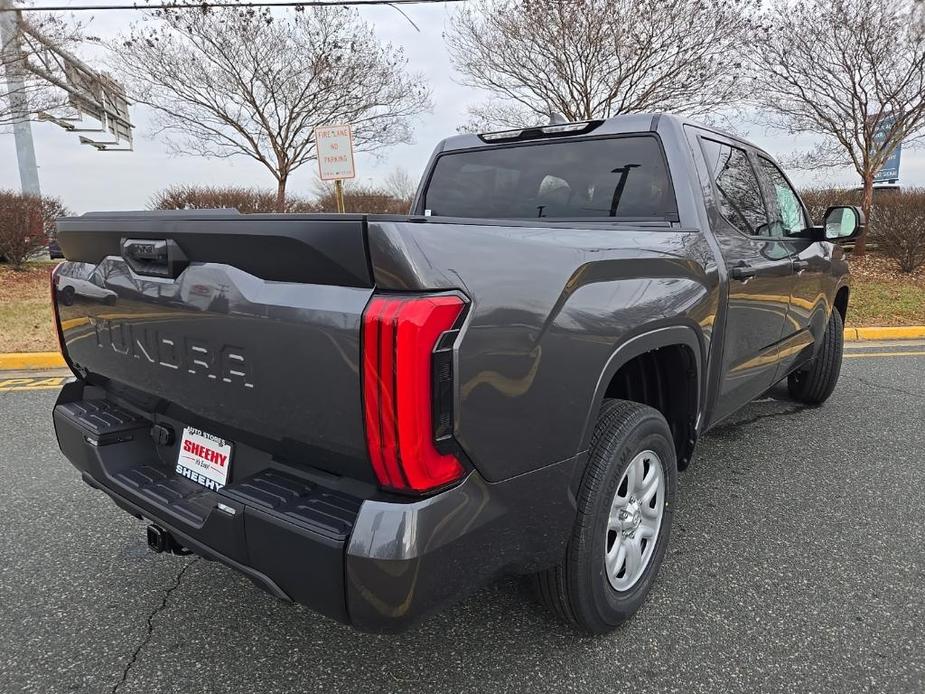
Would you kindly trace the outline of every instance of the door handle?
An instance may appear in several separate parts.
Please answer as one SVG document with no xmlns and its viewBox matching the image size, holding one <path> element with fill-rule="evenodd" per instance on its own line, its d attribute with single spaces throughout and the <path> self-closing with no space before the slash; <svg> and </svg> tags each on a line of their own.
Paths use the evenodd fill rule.
<svg viewBox="0 0 925 694">
<path fill-rule="evenodd" d="M 757 270 L 743 261 L 742 261 L 731 269 L 730 274 L 733 279 L 740 280 L 746 280 L 752 278 L 757 274 Z"/>
<path fill-rule="evenodd" d="M 794 271 L 800 273 L 809 268 L 811 263 L 807 260 L 794 260 L 792 266 Z"/>
</svg>

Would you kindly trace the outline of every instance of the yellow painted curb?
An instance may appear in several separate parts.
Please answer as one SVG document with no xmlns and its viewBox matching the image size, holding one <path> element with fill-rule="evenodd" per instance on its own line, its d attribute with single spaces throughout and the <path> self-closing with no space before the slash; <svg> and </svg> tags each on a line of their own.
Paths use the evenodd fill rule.
<svg viewBox="0 0 925 694">
<path fill-rule="evenodd" d="M 66 363 L 60 353 L 56 352 L 38 352 L 34 353 L 14 353 L 0 354 L 0 370 L 18 370 L 49 369 L 66 367 Z"/>
<path fill-rule="evenodd" d="M 902 326 L 898 327 L 869 327 L 845 328 L 845 341 L 895 340 L 925 338 L 925 326 Z"/>
</svg>

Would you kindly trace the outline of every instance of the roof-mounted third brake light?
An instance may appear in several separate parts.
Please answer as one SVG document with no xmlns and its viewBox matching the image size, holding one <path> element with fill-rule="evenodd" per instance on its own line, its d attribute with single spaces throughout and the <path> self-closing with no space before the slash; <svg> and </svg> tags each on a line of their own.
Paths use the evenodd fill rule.
<svg viewBox="0 0 925 694">
<path fill-rule="evenodd" d="M 514 130 L 510 130 L 481 134 L 478 136 L 485 141 L 496 141 L 514 139 L 518 139 L 525 131 L 521 129 Z"/>
<path fill-rule="evenodd" d="M 577 134 L 582 134 L 592 131 L 603 121 L 582 121 L 527 128 L 502 131 L 480 134 L 479 136 L 484 142 L 516 141 Z"/>
</svg>

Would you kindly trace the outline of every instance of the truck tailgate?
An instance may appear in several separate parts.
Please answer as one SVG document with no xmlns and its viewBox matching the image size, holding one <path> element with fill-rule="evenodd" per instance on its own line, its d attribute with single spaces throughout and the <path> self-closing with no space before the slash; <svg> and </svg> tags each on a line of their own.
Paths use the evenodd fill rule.
<svg viewBox="0 0 925 694">
<path fill-rule="evenodd" d="M 362 217 L 240 215 L 233 213 L 177 214 L 88 215 L 59 223 L 59 241 L 68 261 L 57 271 L 55 295 L 66 356 L 85 379 L 151 413 L 161 413 L 237 443 L 245 443 L 289 464 L 310 466 L 363 479 L 372 479 L 362 426 L 359 344 L 362 314 L 373 292 L 365 241 L 365 223 Z"/>
</svg>

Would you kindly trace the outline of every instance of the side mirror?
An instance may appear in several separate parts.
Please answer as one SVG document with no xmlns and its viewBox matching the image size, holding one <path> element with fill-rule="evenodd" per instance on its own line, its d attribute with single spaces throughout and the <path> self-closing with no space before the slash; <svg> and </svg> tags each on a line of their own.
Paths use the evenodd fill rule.
<svg viewBox="0 0 925 694">
<path fill-rule="evenodd" d="M 864 231 L 865 223 L 864 216 L 861 210 L 854 206 L 834 206 L 828 208 L 825 214 L 823 223 L 824 239 L 833 242 L 844 242 L 856 238 Z"/>
</svg>

